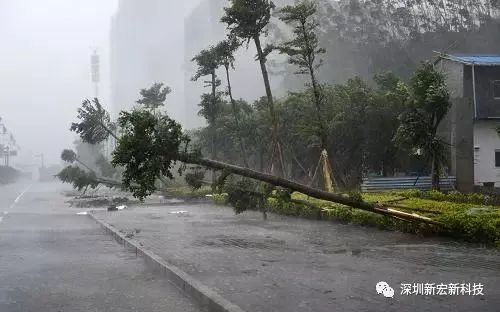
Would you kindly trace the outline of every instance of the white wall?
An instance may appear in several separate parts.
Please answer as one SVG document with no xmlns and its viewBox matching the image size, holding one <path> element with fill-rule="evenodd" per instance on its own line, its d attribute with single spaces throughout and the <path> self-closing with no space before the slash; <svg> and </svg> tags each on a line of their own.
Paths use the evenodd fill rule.
<svg viewBox="0 0 500 312">
<path fill-rule="evenodd" d="M 495 186 L 500 187 L 500 168 L 495 168 L 495 150 L 500 150 L 500 137 L 496 131 L 496 127 L 500 125 L 500 121 L 490 120 L 485 120 L 481 121 L 476 121 L 474 125 L 474 181 L 476 185 L 486 182 L 495 182 Z"/>
</svg>

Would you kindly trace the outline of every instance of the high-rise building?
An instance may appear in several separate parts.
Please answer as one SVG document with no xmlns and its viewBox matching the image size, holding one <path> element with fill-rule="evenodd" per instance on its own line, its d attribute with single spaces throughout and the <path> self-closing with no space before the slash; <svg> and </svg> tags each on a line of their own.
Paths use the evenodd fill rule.
<svg viewBox="0 0 500 312">
<path fill-rule="evenodd" d="M 224 26 L 219 22 L 220 18 L 218 12 L 222 11 L 224 4 L 228 1 L 220 0 L 202 0 L 186 17 L 184 23 L 184 49 L 185 53 L 184 58 L 184 90 L 191 90 L 185 94 L 184 118 L 187 122 L 187 126 L 191 128 L 197 127 L 203 124 L 203 120 L 197 115 L 198 107 L 200 100 L 200 95 L 204 92 L 203 87 L 203 82 L 199 82 L 190 81 L 196 71 L 196 65 L 191 61 L 193 57 L 201 51 L 216 43 L 224 38 Z"/>
<path fill-rule="evenodd" d="M 120 110 L 132 108 L 138 99 L 140 89 L 149 87 L 156 82 L 162 82 L 171 87 L 173 91 L 168 97 L 166 111 L 175 119 L 183 122 L 184 90 L 182 65 L 184 58 L 184 4 L 171 1 L 157 0 L 120 0 L 117 12 L 112 20 L 111 41 L 111 93 L 113 112 L 115 116 Z"/>
<path fill-rule="evenodd" d="M 208 90 L 203 88 L 203 81 L 193 82 L 191 78 L 197 69 L 191 60 L 196 54 L 225 38 L 225 24 L 219 23 L 228 0 L 192 0 L 177 4 L 163 0 L 120 0 L 118 10 L 113 19 L 111 38 L 111 92 L 113 112 L 115 116 L 120 110 L 132 108 L 139 96 L 140 89 L 148 87 L 155 82 L 163 82 L 172 88 L 173 92 L 168 98 L 167 111 L 175 119 L 179 121 L 187 128 L 195 128 L 204 124 L 204 120 L 198 116 L 200 95 Z M 255 58 L 256 51 L 253 42 L 249 42 L 248 47 L 242 47 L 236 57 L 236 70 L 232 72 L 233 91 L 235 98 L 242 98 L 251 102 L 265 94 L 260 68 Z M 272 87 L 277 90 L 280 85 L 283 77 L 271 75 L 273 70 L 270 65 Z M 222 70 L 218 74 L 224 84 L 225 76 Z M 189 7 L 195 7 L 187 12 L 182 10 Z"/>
</svg>

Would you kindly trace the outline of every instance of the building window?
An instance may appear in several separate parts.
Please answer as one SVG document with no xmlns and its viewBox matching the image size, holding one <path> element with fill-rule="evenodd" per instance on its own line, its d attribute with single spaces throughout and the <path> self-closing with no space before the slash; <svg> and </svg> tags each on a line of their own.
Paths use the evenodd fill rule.
<svg viewBox="0 0 500 312">
<path fill-rule="evenodd" d="M 500 150 L 496 150 L 495 153 L 495 166 L 498 168 L 500 168 Z"/>
<path fill-rule="evenodd" d="M 492 81 L 492 85 L 493 97 L 495 99 L 500 99 L 500 80 L 494 80 L 496 81 Z"/>
</svg>

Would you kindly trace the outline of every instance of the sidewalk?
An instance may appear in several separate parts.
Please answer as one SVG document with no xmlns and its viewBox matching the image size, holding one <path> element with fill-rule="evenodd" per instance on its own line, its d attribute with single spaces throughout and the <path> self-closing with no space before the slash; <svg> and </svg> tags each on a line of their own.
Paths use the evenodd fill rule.
<svg viewBox="0 0 500 312">
<path fill-rule="evenodd" d="M 118 228 L 129 238 L 212 288 L 225 298 L 247 311 L 279 312 L 310 311 L 318 312 L 345 311 L 434 311 L 447 309 L 451 311 L 496 311 L 500 303 L 500 252 L 490 249 L 482 249 L 437 239 L 424 239 L 416 236 L 336 223 L 305 220 L 273 215 L 265 222 L 260 213 L 250 212 L 237 216 L 230 208 L 206 204 L 178 204 L 169 206 L 144 205 L 117 212 L 95 212 L 96 218 Z M 419 283 L 483 283 L 485 296 L 401 296 L 401 283 Z M 395 295 L 392 300 L 377 294 L 374 286 L 380 281 L 385 281 L 395 289 Z"/>
</svg>

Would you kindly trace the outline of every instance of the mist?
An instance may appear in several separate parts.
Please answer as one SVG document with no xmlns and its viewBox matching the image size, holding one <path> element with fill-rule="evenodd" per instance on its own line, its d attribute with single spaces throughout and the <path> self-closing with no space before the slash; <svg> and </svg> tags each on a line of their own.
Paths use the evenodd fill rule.
<svg viewBox="0 0 500 312">
<path fill-rule="evenodd" d="M 65 148 L 71 148 L 76 137 L 69 130 L 71 121 L 75 119 L 77 109 L 83 100 L 95 96 L 94 89 L 91 79 L 90 56 L 96 50 L 100 57 L 100 75 L 99 98 L 105 107 L 112 110 L 110 92 L 110 38 L 113 18 L 117 13 L 119 6 L 126 6 L 131 1 L 105 0 L 74 1 L 60 0 L 18 0 L 14 1 L 0 0 L 0 37 L 2 41 L 2 48 L 0 66 L 0 80 L 2 87 L 0 94 L 0 114 L 6 127 L 15 137 L 20 149 L 16 162 L 23 163 L 37 162 L 33 158 L 33 154 L 44 154 L 46 163 L 60 163 L 60 151 Z M 179 38 L 183 39 L 183 15 L 177 13 L 189 10 L 197 1 L 189 1 L 177 4 L 169 3 L 169 12 L 176 12 L 177 19 L 170 21 L 172 34 L 178 26 Z M 182 60 L 172 60 L 180 66 L 176 69 L 167 76 L 178 77 L 164 82 L 182 86 Z M 151 81 L 140 81 L 134 93 L 138 94 L 140 87 L 146 87 Z M 182 55 L 182 42 L 180 42 L 180 53 L 171 48 L 172 54 Z M 131 97 L 126 104 L 131 106 L 135 99 Z M 183 95 L 178 93 L 177 99 L 181 99 Z M 133 77 L 133 71 L 126 74 Z"/>
<path fill-rule="evenodd" d="M 93 92 L 90 76 L 90 55 L 95 48 L 103 57 L 103 63 L 106 64 L 108 49 L 109 20 L 117 6 L 117 1 L 75 1 L 53 0 L 44 1 L 28 0 L 0 2 L 0 34 L 3 45 L 0 67 L 0 79 L 2 86 L 0 97 L 1 114 L 7 127 L 15 136 L 20 148 L 20 157 L 25 162 L 29 162 L 33 153 L 44 153 L 47 163 L 58 163 L 60 151 L 64 148 L 73 146 L 74 134 L 70 133 L 68 120 L 74 119 L 76 109 L 84 98 L 91 97 Z M 108 69 L 103 65 L 102 72 L 102 81 L 103 99 L 107 99 Z"/>
</svg>

